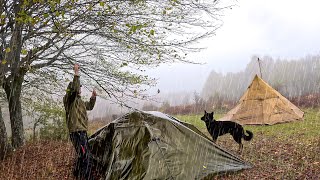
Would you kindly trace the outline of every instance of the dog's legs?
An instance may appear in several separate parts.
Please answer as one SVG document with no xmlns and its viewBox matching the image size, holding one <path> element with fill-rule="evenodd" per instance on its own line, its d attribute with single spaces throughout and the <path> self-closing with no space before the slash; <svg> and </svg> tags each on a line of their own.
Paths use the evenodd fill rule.
<svg viewBox="0 0 320 180">
<path fill-rule="evenodd" d="M 243 146 L 243 144 L 241 143 L 239 143 L 239 154 L 242 154 Z"/>
<path fill-rule="evenodd" d="M 238 153 L 241 154 L 242 153 L 243 145 L 241 141 L 241 138 L 242 136 L 238 134 L 232 134 L 234 140 L 239 144 L 239 148 Z"/>
</svg>

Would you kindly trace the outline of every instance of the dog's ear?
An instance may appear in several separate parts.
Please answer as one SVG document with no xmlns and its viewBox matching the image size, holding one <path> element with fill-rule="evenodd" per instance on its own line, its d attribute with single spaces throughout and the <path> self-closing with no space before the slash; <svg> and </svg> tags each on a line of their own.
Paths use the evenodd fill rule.
<svg viewBox="0 0 320 180">
<path fill-rule="evenodd" d="M 211 116 L 213 120 L 213 118 L 214 112 L 212 112 L 211 114 L 210 112 L 210 118 Z"/>
<path fill-rule="evenodd" d="M 204 113 L 207 114 L 206 110 L 204 110 Z"/>
</svg>

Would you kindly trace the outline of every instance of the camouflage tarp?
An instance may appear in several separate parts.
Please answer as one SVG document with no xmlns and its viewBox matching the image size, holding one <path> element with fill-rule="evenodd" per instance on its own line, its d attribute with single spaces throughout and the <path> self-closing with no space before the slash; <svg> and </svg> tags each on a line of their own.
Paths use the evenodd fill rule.
<svg viewBox="0 0 320 180">
<path fill-rule="evenodd" d="M 191 124 L 185 123 L 165 114 L 158 112 L 146 112 L 136 111 L 127 114 L 115 120 L 92 135 L 89 141 L 93 149 L 94 159 L 99 163 L 106 180 L 121 179 L 139 180 L 142 179 L 148 180 L 157 179 L 176 179 L 187 180 L 202 179 L 223 172 L 232 172 L 244 169 L 250 168 L 252 165 L 244 161 L 237 156 L 232 154 L 215 144 Z"/>
</svg>

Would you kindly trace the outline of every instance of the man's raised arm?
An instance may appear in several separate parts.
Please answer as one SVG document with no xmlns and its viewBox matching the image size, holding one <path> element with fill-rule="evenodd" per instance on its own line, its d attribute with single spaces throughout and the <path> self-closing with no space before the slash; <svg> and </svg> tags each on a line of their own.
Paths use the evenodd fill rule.
<svg viewBox="0 0 320 180">
<path fill-rule="evenodd" d="M 97 93 L 96 93 L 95 89 L 93 89 L 92 94 L 92 95 L 89 102 L 85 102 L 86 108 L 86 110 L 92 110 L 94 107 L 96 100 Z"/>
</svg>

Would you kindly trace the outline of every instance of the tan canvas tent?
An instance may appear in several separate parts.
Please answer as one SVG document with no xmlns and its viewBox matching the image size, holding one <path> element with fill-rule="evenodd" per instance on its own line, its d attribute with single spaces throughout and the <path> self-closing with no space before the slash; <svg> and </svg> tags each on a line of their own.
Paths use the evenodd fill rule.
<svg viewBox="0 0 320 180">
<path fill-rule="evenodd" d="M 231 110 L 223 117 L 218 120 L 225 121 L 233 121 L 237 122 L 242 125 L 247 124 L 265 124 L 272 125 L 278 123 L 289 122 L 291 121 L 302 120 L 304 112 L 302 111 L 283 96 L 264 81 L 256 75 L 247 90 L 244 94 L 240 99 L 236 107 Z"/>
<path fill-rule="evenodd" d="M 104 179 L 109 180 L 125 179 L 132 180 L 168 180 L 191 180 L 209 178 L 217 173 L 233 172 L 245 169 L 252 168 L 251 164 L 242 160 L 239 156 L 234 155 L 215 144 L 210 140 L 194 126 L 190 124 L 182 122 L 168 115 L 158 112 L 133 111 L 115 120 L 108 125 L 99 130 L 91 136 L 89 142 L 92 148 L 93 157 L 99 165 L 100 173 L 104 175 Z"/>
</svg>

